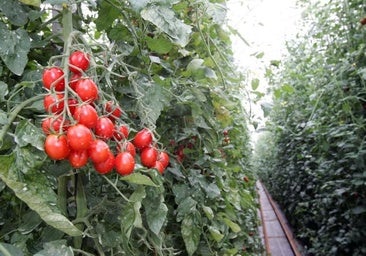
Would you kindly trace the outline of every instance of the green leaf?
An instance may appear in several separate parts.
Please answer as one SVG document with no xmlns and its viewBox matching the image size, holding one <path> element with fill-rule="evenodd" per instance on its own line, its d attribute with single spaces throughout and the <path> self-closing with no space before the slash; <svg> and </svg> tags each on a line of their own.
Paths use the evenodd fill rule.
<svg viewBox="0 0 366 256">
<path fill-rule="evenodd" d="M 175 17 L 175 13 L 169 7 L 156 5 L 148 6 L 141 11 L 141 17 L 146 20 L 149 21 L 155 25 L 162 31 L 166 33 L 174 42 L 182 47 L 184 47 L 188 44 L 190 35 L 192 30 L 191 26 L 185 24 L 179 19 Z"/>
<path fill-rule="evenodd" d="M 33 6 L 38 7 L 40 7 L 41 1 L 42 0 L 18 0 L 24 4 Z"/>
<path fill-rule="evenodd" d="M 208 219 L 212 220 L 214 217 L 214 213 L 212 209 L 213 208 L 211 208 L 207 206 L 202 206 L 202 208 L 204 212 Z"/>
<path fill-rule="evenodd" d="M 8 85 L 2 81 L 0 81 L 0 101 L 4 101 L 5 99 L 5 97 L 8 93 Z"/>
<path fill-rule="evenodd" d="M 188 255 L 193 255 L 197 249 L 199 244 L 201 232 L 201 228 L 200 227 L 201 223 L 201 219 L 198 212 L 196 211 L 195 211 L 185 216 L 182 222 L 181 229 L 182 236 L 184 241 L 185 245 Z"/>
<path fill-rule="evenodd" d="M 153 182 L 149 177 L 140 173 L 132 173 L 132 174 L 125 176 L 124 176 L 120 178 L 121 180 L 136 184 L 151 186 L 157 187 L 158 185 Z"/>
<path fill-rule="evenodd" d="M 43 151 L 44 137 L 40 129 L 31 123 L 30 120 L 23 120 L 21 121 L 20 121 L 16 128 L 15 133 L 15 142 L 21 147 L 28 146 L 26 145 L 31 145 L 38 149 Z"/>
<path fill-rule="evenodd" d="M 6 25 L 0 22 L 0 38 L 2 39 L 0 42 L 0 56 L 8 68 L 15 74 L 20 76 L 23 72 L 26 65 L 28 61 L 27 55 L 30 49 L 30 39 L 27 33 L 24 29 L 20 28 L 14 31 L 11 31 L 7 29 Z"/>
<path fill-rule="evenodd" d="M 169 40 L 163 37 L 152 38 L 150 37 L 146 37 L 147 46 L 148 46 L 150 50 L 159 54 L 165 54 L 169 52 L 172 49 L 173 45 Z"/>
<path fill-rule="evenodd" d="M 45 177 L 39 173 L 29 174 L 30 178 L 34 178 L 25 183 L 17 180 L 18 175 L 11 173 L 11 169 L 15 159 L 14 154 L 9 155 L 4 155 L 0 156 L 0 178 L 5 182 L 7 186 L 13 190 L 17 197 L 27 204 L 31 209 L 38 213 L 43 220 L 48 224 L 71 236 L 79 236 L 83 233 L 75 227 L 66 217 L 62 215 L 56 205 L 56 196 Z"/>
<path fill-rule="evenodd" d="M 220 242 L 223 239 L 224 235 L 222 234 L 221 233 L 218 229 L 212 226 L 209 226 L 208 228 L 210 233 L 212 237 L 216 242 Z"/>
<path fill-rule="evenodd" d="M 11 244 L 3 243 L 0 242 L 0 255 L 17 256 L 22 256 L 24 255 L 21 249 L 18 248 Z"/>
<path fill-rule="evenodd" d="M 258 78 L 256 78 L 251 81 L 251 86 L 253 90 L 255 90 L 259 87 L 260 81 Z"/>
<path fill-rule="evenodd" d="M 223 220 L 227 226 L 229 226 L 231 230 L 235 233 L 237 233 L 241 231 L 241 230 L 240 226 L 229 219 L 227 218 L 223 218 Z"/>
<path fill-rule="evenodd" d="M 106 1 L 102 1 L 98 12 L 98 16 L 95 22 L 97 30 L 101 31 L 106 30 L 110 30 L 108 29 L 112 28 L 112 24 L 113 24 L 120 14 L 120 12 L 118 8 L 116 8 L 110 4 Z"/>
<path fill-rule="evenodd" d="M 149 188 L 148 191 L 146 199 L 143 201 L 145 212 L 146 210 L 146 217 L 147 223 L 151 231 L 157 235 L 159 234 L 162 227 L 166 220 L 168 210 L 167 206 L 163 203 L 164 198 L 160 192 L 159 189 L 153 188 Z"/>
<path fill-rule="evenodd" d="M 16 0 L 8 0 L 4 1 L 1 1 L 0 8 L 1 12 L 6 16 L 13 25 L 18 26 L 24 26 L 28 21 L 28 14 L 26 10 L 25 10 L 20 2 Z"/>
<path fill-rule="evenodd" d="M 73 250 L 71 247 L 66 245 L 66 240 L 55 240 L 57 241 L 52 241 L 44 244 L 43 247 L 44 249 L 33 255 L 36 256 L 72 256 L 74 255 Z"/>
</svg>

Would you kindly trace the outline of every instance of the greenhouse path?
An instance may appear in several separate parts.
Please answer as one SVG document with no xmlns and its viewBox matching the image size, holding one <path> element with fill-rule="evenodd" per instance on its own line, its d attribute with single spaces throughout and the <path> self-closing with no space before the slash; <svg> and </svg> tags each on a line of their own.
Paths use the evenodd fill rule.
<svg viewBox="0 0 366 256">
<path fill-rule="evenodd" d="M 299 256 L 303 255 L 300 251 L 300 246 L 294 238 L 288 223 L 286 219 L 276 203 L 272 199 L 263 185 L 259 180 L 256 185 L 258 190 L 260 205 L 260 215 L 262 222 L 262 226 L 261 230 L 263 243 L 264 243 L 267 255 L 274 256 Z"/>
</svg>

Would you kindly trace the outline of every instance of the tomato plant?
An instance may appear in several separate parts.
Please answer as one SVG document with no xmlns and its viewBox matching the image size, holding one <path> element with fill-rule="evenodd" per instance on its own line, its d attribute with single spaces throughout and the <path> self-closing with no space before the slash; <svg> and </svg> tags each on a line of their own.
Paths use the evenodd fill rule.
<svg viewBox="0 0 366 256">
<path fill-rule="evenodd" d="M 122 152 L 118 154 L 117 155 L 115 159 L 115 167 L 117 172 L 122 175 L 127 175 L 132 173 L 135 167 L 135 161 L 132 155 L 128 152 Z"/>
<path fill-rule="evenodd" d="M 46 153 L 51 159 L 56 160 L 61 160 L 67 158 L 68 155 L 70 150 L 68 144 L 67 140 L 65 135 L 64 135 L 51 134 L 46 137 L 44 148 Z"/>
<path fill-rule="evenodd" d="M 87 53 L 80 51 L 75 51 L 69 55 L 69 70 L 75 74 L 79 74 L 82 72 L 87 70 L 89 66 L 90 62 L 90 59 Z"/>
<path fill-rule="evenodd" d="M 44 70 L 42 77 L 43 84 L 45 88 L 50 90 L 52 88 L 57 91 L 62 91 L 66 88 L 65 87 L 64 73 L 62 69 L 58 67 L 52 67 Z"/>
</svg>

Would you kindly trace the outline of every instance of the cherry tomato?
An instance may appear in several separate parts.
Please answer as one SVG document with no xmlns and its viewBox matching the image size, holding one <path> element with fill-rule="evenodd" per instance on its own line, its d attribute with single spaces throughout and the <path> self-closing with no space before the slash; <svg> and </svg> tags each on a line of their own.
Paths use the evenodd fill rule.
<svg viewBox="0 0 366 256">
<path fill-rule="evenodd" d="M 88 161 L 88 155 L 87 150 L 84 150 L 80 151 L 71 151 L 68 157 L 69 163 L 70 163 L 72 167 L 76 168 L 80 168 L 86 165 Z"/>
<path fill-rule="evenodd" d="M 58 114 L 62 112 L 64 107 L 64 94 L 60 93 L 56 94 L 49 94 L 44 97 L 44 101 L 43 102 L 45 110 L 49 113 L 53 113 Z"/>
<path fill-rule="evenodd" d="M 98 88 L 97 86 L 92 79 L 88 78 L 84 78 L 86 79 L 82 79 L 78 80 L 75 86 L 75 90 L 74 90 L 78 95 L 82 101 L 87 102 L 92 102 L 98 98 Z"/>
<path fill-rule="evenodd" d="M 135 165 L 135 161 L 133 157 L 130 153 L 126 152 L 122 152 L 118 154 L 117 155 L 115 159 L 115 167 L 117 172 L 121 175 L 127 175 L 132 173 L 134 169 Z"/>
<path fill-rule="evenodd" d="M 98 163 L 94 163 L 94 167 L 97 172 L 101 174 L 106 174 L 112 171 L 115 166 L 115 158 L 112 152 L 110 152 L 107 160 L 103 162 Z"/>
<path fill-rule="evenodd" d="M 121 126 L 116 126 L 114 131 L 113 136 L 115 140 L 119 141 L 123 139 L 127 139 L 129 134 L 129 130 L 128 126 L 124 125 L 119 125 Z"/>
<path fill-rule="evenodd" d="M 164 167 L 164 164 L 160 161 L 156 161 L 153 167 L 151 167 L 159 171 L 160 174 L 163 174 L 164 172 L 166 167 Z"/>
<path fill-rule="evenodd" d="M 65 135 L 51 134 L 47 136 L 44 144 L 44 148 L 46 153 L 51 159 L 56 160 L 60 160 L 65 159 L 69 155 L 69 151 L 70 151 L 67 139 Z"/>
<path fill-rule="evenodd" d="M 104 139 L 110 139 L 113 135 L 114 129 L 114 125 L 112 121 L 109 118 L 105 117 L 100 117 L 97 121 L 95 128 L 95 134 L 100 137 Z"/>
<path fill-rule="evenodd" d="M 75 111 L 77 106 L 78 106 L 78 101 L 76 99 L 72 98 L 68 98 L 68 106 L 71 114 L 73 115 Z"/>
<path fill-rule="evenodd" d="M 121 152 L 129 152 L 134 158 L 136 155 L 136 151 L 135 146 L 131 142 L 126 140 L 126 141 L 122 143 L 123 144 L 118 146 L 118 150 Z"/>
<path fill-rule="evenodd" d="M 90 145 L 93 140 L 93 138 L 91 130 L 84 125 L 82 124 L 77 124 L 75 125 L 70 127 L 67 132 L 67 139 L 71 149 L 75 150 L 76 151 L 87 150 L 90 146 Z"/>
<path fill-rule="evenodd" d="M 121 117 L 122 113 L 122 111 L 120 107 L 115 105 L 112 101 L 107 101 L 105 105 L 105 109 L 109 118 L 113 121 Z"/>
<path fill-rule="evenodd" d="M 44 70 L 42 75 L 42 79 L 44 87 L 48 89 L 49 91 L 52 87 L 53 88 L 57 91 L 63 91 L 65 88 L 65 81 L 63 77 L 64 77 L 64 73 L 62 69 L 58 67 L 52 67 Z"/>
<path fill-rule="evenodd" d="M 152 141 L 152 134 L 150 130 L 146 128 L 144 128 L 136 134 L 133 140 L 133 144 L 134 144 L 136 148 L 140 149 L 140 150 L 146 147 L 150 146 L 150 145 Z"/>
<path fill-rule="evenodd" d="M 93 128 L 96 126 L 98 119 L 98 115 L 96 110 L 92 106 L 88 104 L 84 104 L 76 107 L 73 115 L 74 119 L 79 123 L 84 125 L 89 128 Z"/>
<path fill-rule="evenodd" d="M 159 152 L 158 159 L 158 161 L 160 161 L 163 165 L 165 169 L 169 164 L 169 156 L 166 152 L 163 151 Z"/>
<path fill-rule="evenodd" d="M 97 163 L 106 161 L 108 158 L 110 153 L 110 149 L 107 143 L 102 140 L 98 139 L 95 139 L 91 144 L 88 150 L 88 154 L 92 162 Z"/>
<path fill-rule="evenodd" d="M 42 121 L 42 129 L 44 133 L 48 135 L 49 134 L 53 133 L 66 132 L 70 124 L 71 123 L 67 120 L 64 120 L 64 118 L 60 116 L 59 117 L 51 116 L 46 118 Z"/>
<path fill-rule="evenodd" d="M 69 57 L 69 68 L 71 72 L 76 73 L 81 73 L 81 72 L 86 70 L 89 68 L 90 60 L 89 55 L 81 51 L 74 51 Z"/>
<path fill-rule="evenodd" d="M 82 76 L 81 73 L 73 73 L 71 76 L 69 83 L 69 85 L 71 88 L 72 89 L 75 91 L 76 86 L 77 82 L 81 79 Z"/>
<path fill-rule="evenodd" d="M 157 160 L 158 156 L 158 152 L 155 148 L 151 147 L 148 147 L 143 149 L 140 156 L 142 165 L 146 166 L 146 167 L 150 168 L 154 166 Z"/>
</svg>

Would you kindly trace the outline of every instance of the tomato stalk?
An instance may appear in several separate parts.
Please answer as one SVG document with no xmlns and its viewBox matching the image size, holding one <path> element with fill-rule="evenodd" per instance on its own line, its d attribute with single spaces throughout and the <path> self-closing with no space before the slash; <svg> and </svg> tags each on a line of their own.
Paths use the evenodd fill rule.
<svg viewBox="0 0 366 256">
<path fill-rule="evenodd" d="M 83 174 L 80 173 L 76 175 L 77 180 L 76 183 L 76 199 L 77 213 L 76 218 L 82 218 L 86 216 L 88 212 L 86 197 L 86 196 L 83 184 Z M 82 242 L 82 237 L 78 236 L 80 237 L 74 237 L 73 239 L 75 248 L 81 248 Z M 81 230 L 85 229 L 84 228 L 84 224 L 83 223 L 79 223 L 74 225 Z"/>
</svg>

